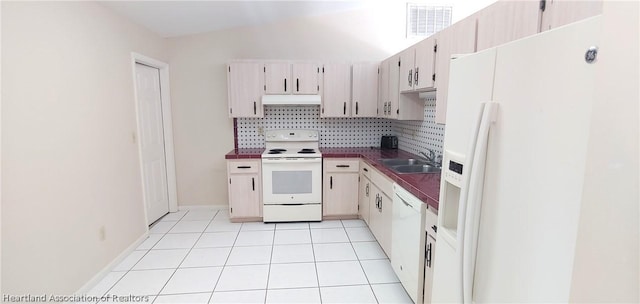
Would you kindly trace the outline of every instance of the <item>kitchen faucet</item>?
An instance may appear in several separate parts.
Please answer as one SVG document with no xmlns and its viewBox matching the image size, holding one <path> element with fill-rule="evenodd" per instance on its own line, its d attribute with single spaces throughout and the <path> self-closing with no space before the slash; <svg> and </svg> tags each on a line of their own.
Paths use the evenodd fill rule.
<svg viewBox="0 0 640 304">
<path fill-rule="evenodd" d="M 424 156 L 429 164 L 439 168 L 441 167 L 441 163 L 442 159 L 441 160 L 441 155 L 437 155 L 434 150 L 428 149 L 427 150 L 429 153 L 429 155 L 421 151 L 420 150 L 419 154 Z"/>
</svg>

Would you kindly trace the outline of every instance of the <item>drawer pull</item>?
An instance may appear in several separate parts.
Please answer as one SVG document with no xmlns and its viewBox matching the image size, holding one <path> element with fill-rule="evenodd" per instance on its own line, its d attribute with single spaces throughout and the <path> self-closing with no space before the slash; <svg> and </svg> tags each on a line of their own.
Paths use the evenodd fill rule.
<svg viewBox="0 0 640 304">
<path fill-rule="evenodd" d="M 368 169 L 367 168 L 363 168 L 363 171 L 368 172 Z"/>
<path fill-rule="evenodd" d="M 252 167 L 250 166 L 237 166 L 238 169 L 249 169 Z"/>
<path fill-rule="evenodd" d="M 336 165 L 337 168 L 348 168 L 351 166 L 349 165 Z"/>
</svg>

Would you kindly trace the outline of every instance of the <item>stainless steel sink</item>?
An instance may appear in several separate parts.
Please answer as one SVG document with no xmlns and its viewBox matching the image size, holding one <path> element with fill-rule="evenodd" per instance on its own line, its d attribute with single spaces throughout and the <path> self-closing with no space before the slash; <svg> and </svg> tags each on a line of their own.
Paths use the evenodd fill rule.
<svg viewBox="0 0 640 304">
<path fill-rule="evenodd" d="M 419 159 L 405 159 L 399 158 L 397 159 L 380 159 L 381 163 L 386 167 L 392 170 L 397 173 L 402 174 L 430 173 L 440 173 L 441 169 L 437 167 L 429 165 L 427 161 Z"/>
<path fill-rule="evenodd" d="M 397 166 L 410 165 L 427 165 L 427 162 L 423 160 L 413 159 L 380 159 L 380 160 L 384 166 L 389 167 Z"/>
<path fill-rule="evenodd" d="M 417 173 L 440 173 L 441 169 L 433 166 L 427 165 L 401 165 L 397 166 L 394 166 L 390 168 L 400 174 Z"/>
</svg>

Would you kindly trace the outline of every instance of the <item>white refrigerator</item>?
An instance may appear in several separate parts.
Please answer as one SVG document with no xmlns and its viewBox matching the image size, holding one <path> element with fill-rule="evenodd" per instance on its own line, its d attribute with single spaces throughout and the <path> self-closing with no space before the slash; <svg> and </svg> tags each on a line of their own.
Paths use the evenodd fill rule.
<svg viewBox="0 0 640 304">
<path fill-rule="evenodd" d="M 444 145 L 444 155 L 437 237 L 434 264 L 433 302 L 478 303 L 569 302 L 580 211 L 588 150 L 589 128 L 592 119 L 593 89 L 596 84 L 597 49 L 600 36 L 600 16 L 470 55 L 462 55 L 452 60 L 451 65 Z"/>
</svg>

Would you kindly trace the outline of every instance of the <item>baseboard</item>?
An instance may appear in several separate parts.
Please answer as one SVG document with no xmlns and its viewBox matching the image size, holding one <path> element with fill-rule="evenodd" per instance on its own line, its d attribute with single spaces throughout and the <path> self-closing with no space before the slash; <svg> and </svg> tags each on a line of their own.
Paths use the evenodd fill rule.
<svg viewBox="0 0 640 304">
<path fill-rule="evenodd" d="M 143 235 L 128 247 L 107 265 L 100 271 L 95 275 L 76 292 L 76 294 L 80 295 L 88 293 L 92 288 L 96 285 L 109 273 L 128 256 L 132 252 L 146 240 L 149 234 L 148 229 Z"/>
<path fill-rule="evenodd" d="M 179 207 L 178 205 L 178 210 L 226 210 L 230 207 L 227 205 L 180 205 Z"/>
</svg>

